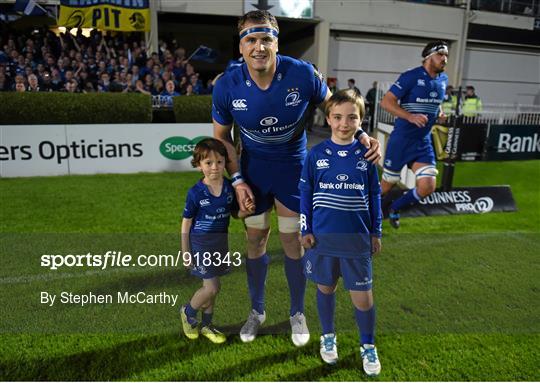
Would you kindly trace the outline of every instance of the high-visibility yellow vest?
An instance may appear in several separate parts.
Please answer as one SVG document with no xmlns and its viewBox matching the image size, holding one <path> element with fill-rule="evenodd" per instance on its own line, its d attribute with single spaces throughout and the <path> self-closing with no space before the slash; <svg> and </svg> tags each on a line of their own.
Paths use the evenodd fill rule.
<svg viewBox="0 0 540 383">
<path fill-rule="evenodd" d="M 442 106 L 442 108 L 443 112 L 447 115 L 453 114 L 456 108 L 457 104 L 457 96 L 453 95 L 451 95 L 447 100 L 443 101 Z"/>
<path fill-rule="evenodd" d="M 477 115 L 481 112 L 482 112 L 482 104 L 481 100 L 477 97 L 470 97 L 464 99 L 461 112 L 464 116 L 469 117 L 473 117 Z"/>
</svg>

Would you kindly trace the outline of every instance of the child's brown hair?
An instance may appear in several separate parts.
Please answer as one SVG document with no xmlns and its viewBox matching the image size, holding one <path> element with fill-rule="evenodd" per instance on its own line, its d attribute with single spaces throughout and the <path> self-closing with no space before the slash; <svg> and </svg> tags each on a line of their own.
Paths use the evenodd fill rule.
<svg viewBox="0 0 540 383">
<path fill-rule="evenodd" d="M 225 158 L 226 165 L 229 161 L 227 150 L 225 146 L 221 141 L 214 138 L 207 138 L 200 141 L 195 147 L 193 151 L 193 158 L 191 163 L 194 168 L 198 167 L 201 161 L 208 157 L 210 152 L 214 152 L 219 154 Z"/>
<path fill-rule="evenodd" d="M 363 120 L 365 113 L 365 106 L 363 97 L 353 90 L 351 89 L 347 89 L 345 90 L 341 90 L 332 95 L 325 105 L 325 113 L 328 118 L 330 113 L 330 109 L 334 106 L 349 102 L 358 107 L 360 118 L 360 120 Z"/>
</svg>

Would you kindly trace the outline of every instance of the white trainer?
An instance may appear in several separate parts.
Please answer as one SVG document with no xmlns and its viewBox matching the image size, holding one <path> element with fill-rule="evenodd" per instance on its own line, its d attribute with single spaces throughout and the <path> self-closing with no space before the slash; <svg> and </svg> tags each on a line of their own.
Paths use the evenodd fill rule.
<svg viewBox="0 0 540 383">
<path fill-rule="evenodd" d="M 361 346 L 360 350 L 363 363 L 363 368 L 365 372 L 368 376 L 378 376 L 381 370 L 381 365 L 377 353 L 376 347 L 372 344 L 365 344 Z"/>
<path fill-rule="evenodd" d="M 333 365 L 338 361 L 337 342 L 337 336 L 332 333 L 328 333 L 330 334 L 325 334 L 320 337 L 320 354 L 324 362 Z"/>
<path fill-rule="evenodd" d="M 306 319 L 303 313 L 297 312 L 295 315 L 290 317 L 290 322 L 292 331 L 291 336 L 292 341 L 295 346 L 300 347 L 306 345 L 310 339 L 310 335 L 309 330 L 307 326 Z"/>
<path fill-rule="evenodd" d="M 245 343 L 253 341 L 256 338 L 258 330 L 261 324 L 265 321 L 266 317 L 265 312 L 263 314 L 259 314 L 254 308 L 250 313 L 246 322 L 242 327 L 240 331 L 240 336 L 241 340 Z"/>
</svg>

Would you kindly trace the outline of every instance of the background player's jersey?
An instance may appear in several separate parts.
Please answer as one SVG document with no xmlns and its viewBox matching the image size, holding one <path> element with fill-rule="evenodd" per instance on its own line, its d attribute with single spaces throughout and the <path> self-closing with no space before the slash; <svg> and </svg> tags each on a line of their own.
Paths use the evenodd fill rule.
<svg viewBox="0 0 540 383">
<path fill-rule="evenodd" d="M 312 148 L 305 162 L 299 184 L 301 196 L 301 223 L 302 235 L 313 233 L 317 243 L 313 250 L 321 255 L 348 258 L 371 254 L 371 235 L 381 237 L 382 217 L 380 201 L 381 190 L 375 165 L 364 158 L 367 149 L 356 140 L 350 145 L 338 145 L 328 139 Z"/>
<path fill-rule="evenodd" d="M 448 76 L 444 73 L 440 73 L 433 79 L 422 66 L 403 72 L 398 79 L 389 90 L 398 98 L 401 107 L 411 113 L 418 114 L 424 114 L 428 116 L 428 122 L 425 127 L 420 128 L 399 117 L 395 121 L 394 129 L 395 135 L 399 135 L 410 138 L 423 138 L 429 136 L 431 129 L 439 114 L 439 108 L 444 98 L 446 89 L 448 82 Z"/>
<path fill-rule="evenodd" d="M 303 159 L 306 153 L 306 141 L 305 126 L 309 111 L 309 104 L 320 104 L 327 94 L 327 86 L 319 74 L 310 63 L 284 56 L 277 55 L 276 71 L 271 86 L 266 90 L 260 90 L 250 76 L 246 64 L 223 75 L 217 82 L 213 92 L 212 118 L 221 125 L 229 125 L 236 121 L 240 128 L 243 150 L 243 154 L 262 159 L 284 161 Z"/>
<path fill-rule="evenodd" d="M 188 191 L 183 217 L 193 219 L 190 234 L 190 240 L 193 251 L 198 251 L 227 250 L 228 246 L 227 237 L 231 211 L 238 210 L 232 185 L 228 179 L 224 179 L 221 196 L 217 197 L 211 194 L 207 186 L 201 180 Z"/>
</svg>

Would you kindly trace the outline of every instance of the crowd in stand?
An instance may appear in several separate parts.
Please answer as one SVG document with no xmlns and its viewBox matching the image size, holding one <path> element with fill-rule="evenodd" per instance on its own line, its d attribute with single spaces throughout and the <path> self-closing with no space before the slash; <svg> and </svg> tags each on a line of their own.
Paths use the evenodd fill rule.
<svg viewBox="0 0 540 383">
<path fill-rule="evenodd" d="M 211 80 L 205 86 L 187 57 L 185 49 L 178 46 L 175 40 L 168 44 L 160 40 L 158 52 L 149 53 L 146 48 L 144 38 L 140 33 L 119 33 L 113 36 L 103 34 L 99 31 L 93 30 L 88 38 L 79 30 L 76 36 L 66 33 L 56 34 L 49 30 L 35 30 L 27 35 L 7 33 L 0 38 L 0 91 L 37 92 L 57 91 L 78 93 L 101 92 L 133 92 L 151 95 L 173 96 L 199 94 L 211 94 L 212 90 Z"/>
</svg>

